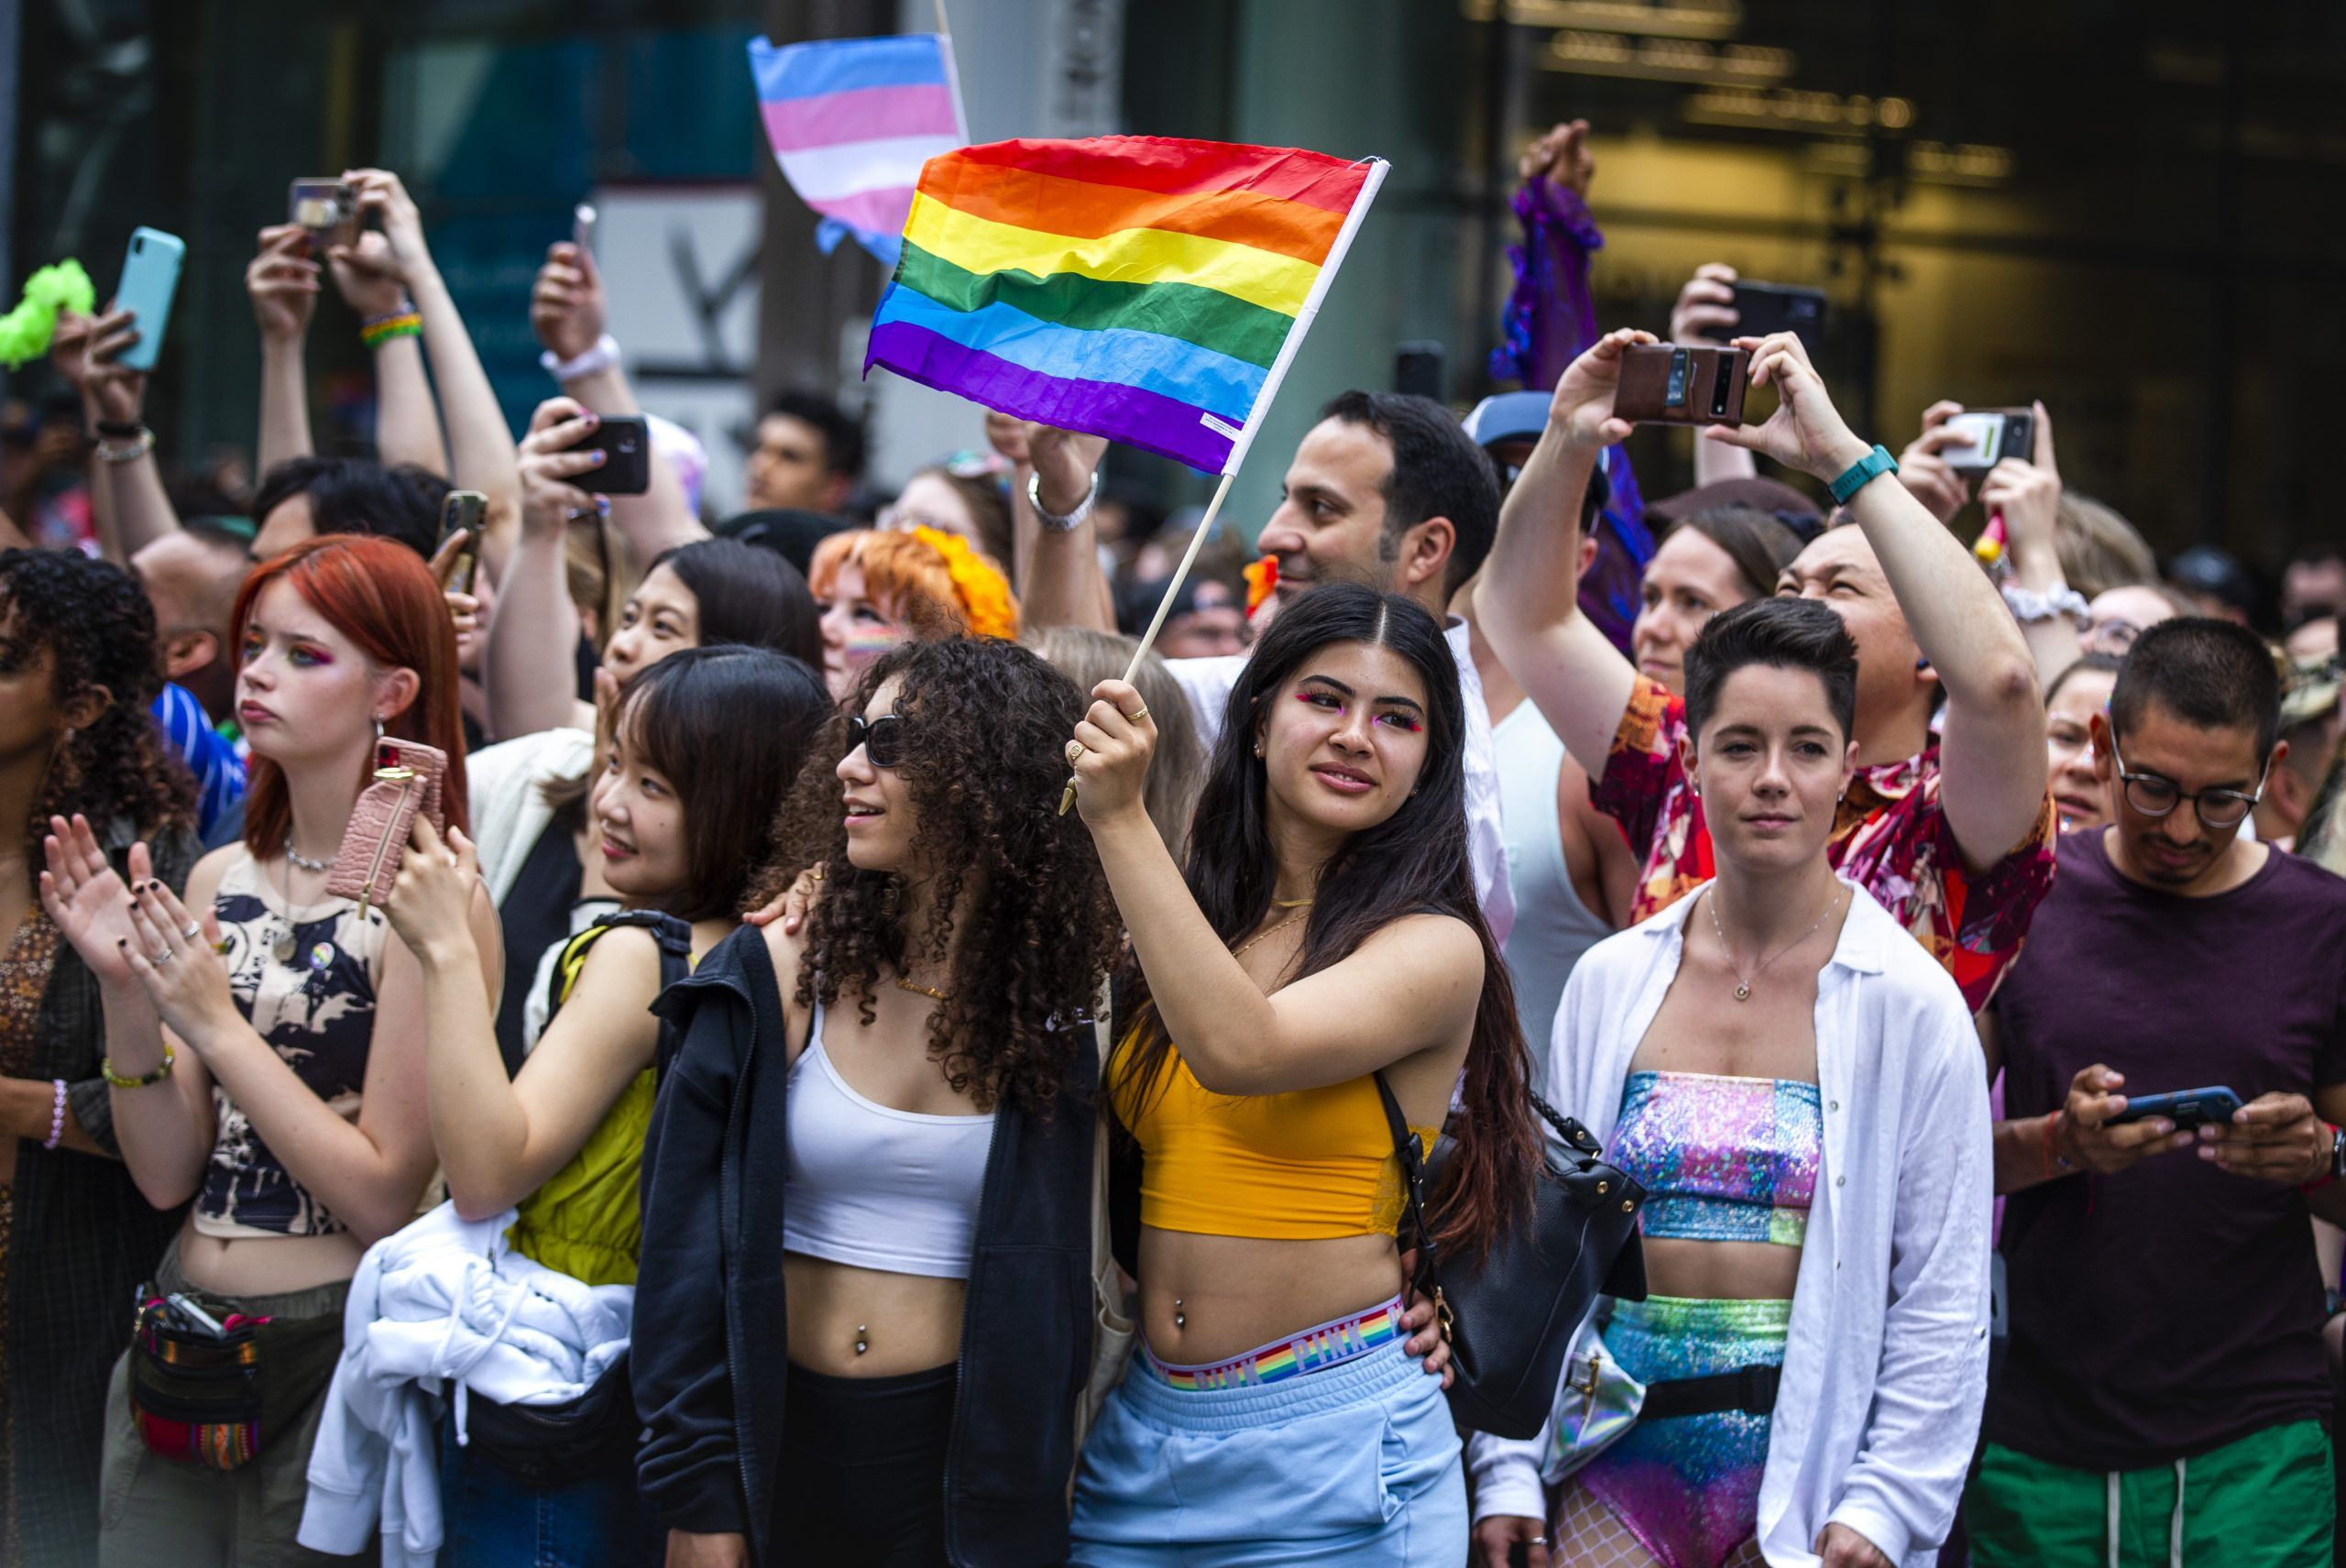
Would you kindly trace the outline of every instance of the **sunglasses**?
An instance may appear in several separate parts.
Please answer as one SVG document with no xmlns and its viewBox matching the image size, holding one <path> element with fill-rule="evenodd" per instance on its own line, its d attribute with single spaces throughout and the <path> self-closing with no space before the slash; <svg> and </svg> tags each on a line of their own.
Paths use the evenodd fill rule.
<svg viewBox="0 0 2346 1568">
<path fill-rule="evenodd" d="M 892 714 L 869 721 L 859 715 L 849 718 L 843 756 L 850 755 L 860 747 L 865 749 L 869 762 L 876 768 L 895 769 L 902 766 L 904 753 L 904 721 L 901 716 Z"/>
</svg>

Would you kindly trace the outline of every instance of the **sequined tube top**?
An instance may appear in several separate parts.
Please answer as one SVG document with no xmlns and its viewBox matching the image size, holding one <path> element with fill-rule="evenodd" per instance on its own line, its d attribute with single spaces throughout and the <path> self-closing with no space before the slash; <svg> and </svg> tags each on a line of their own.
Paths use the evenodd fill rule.
<svg viewBox="0 0 2346 1568">
<path fill-rule="evenodd" d="M 1628 1075 L 1610 1154 L 1648 1192 L 1641 1227 L 1646 1237 L 1803 1245 L 1821 1159 L 1822 1115 L 1818 1087 L 1808 1082 L 1675 1072 L 1638 1071 Z"/>
</svg>

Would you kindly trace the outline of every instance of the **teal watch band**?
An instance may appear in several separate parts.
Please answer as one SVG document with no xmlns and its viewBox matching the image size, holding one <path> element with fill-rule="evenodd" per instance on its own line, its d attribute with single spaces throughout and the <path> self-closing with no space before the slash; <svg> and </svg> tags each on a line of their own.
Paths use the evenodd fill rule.
<svg viewBox="0 0 2346 1568">
<path fill-rule="evenodd" d="M 1897 473 L 1899 466 L 1890 453 L 1879 444 L 1871 451 L 1832 481 L 1828 488 L 1836 505 L 1847 505 L 1862 488 L 1879 476 Z"/>
</svg>

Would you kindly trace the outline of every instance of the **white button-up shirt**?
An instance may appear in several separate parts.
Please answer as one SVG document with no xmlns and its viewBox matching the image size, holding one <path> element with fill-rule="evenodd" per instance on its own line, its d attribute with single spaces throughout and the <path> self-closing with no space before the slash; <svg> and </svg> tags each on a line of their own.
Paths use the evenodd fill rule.
<svg viewBox="0 0 2346 1568">
<path fill-rule="evenodd" d="M 1902 1568 L 1929 1568 L 1954 1519 L 1979 1424 L 1987 1370 L 1992 1153 L 1983 1059 L 1969 1015 L 1948 973 L 1869 896 L 1845 880 L 1855 894 L 1832 958 L 1820 973 L 1814 1015 L 1824 1148 L 1803 1249 L 1757 1512 L 1758 1539 L 1774 1568 L 1812 1568 L 1818 1534 L 1832 1521 L 1855 1530 Z M 1692 895 L 1589 950 L 1573 970 L 1556 1024 L 1547 1097 L 1602 1141 L 1611 1141 L 1631 1062 L 1680 968 Z M 1469 1455 L 1476 1484 L 1475 1515 L 1545 1516 L 1540 1468 L 1549 1445 L 1547 1434 L 1525 1442 L 1475 1436 Z"/>
<path fill-rule="evenodd" d="M 1470 853 L 1478 900 L 1495 944 L 1504 944 L 1513 925 L 1515 907 L 1507 867 L 1494 743 L 1481 681 L 1472 656 L 1468 628 L 1463 620 L 1451 619 L 1444 634 L 1457 664 L 1465 718 L 1464 792 Z M 1219 738 L 1229 697 L 1249 654 L 1166 660 L 1167 667 L 1188 696 L 1204 745 L 1210 752 Z"/>
</svg>

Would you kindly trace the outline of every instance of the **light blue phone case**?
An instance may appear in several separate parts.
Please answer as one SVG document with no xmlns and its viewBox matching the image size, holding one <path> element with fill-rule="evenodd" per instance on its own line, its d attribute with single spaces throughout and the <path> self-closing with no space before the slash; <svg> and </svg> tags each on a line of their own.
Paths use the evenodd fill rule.
<svg viewBox="0 0 2346 1568">
<path fill-rule="evenodd" d="M 158 361 L 186 246 L 180 237 L 143 225 L 133 231 L 115 302 L 115 308 L 133 311 L 140 340 L 120 356 L 119 363 L 128 368 L 150 372 Z"/>
</svg>

